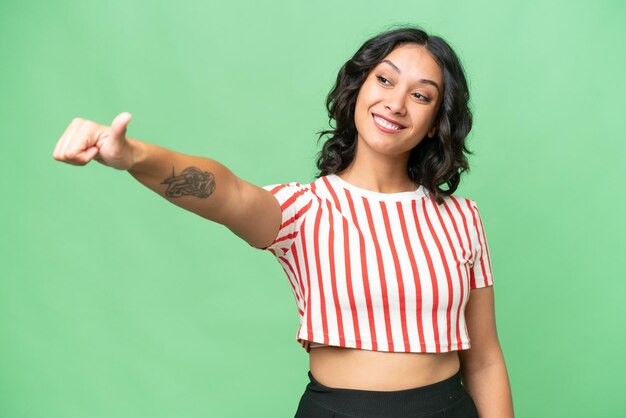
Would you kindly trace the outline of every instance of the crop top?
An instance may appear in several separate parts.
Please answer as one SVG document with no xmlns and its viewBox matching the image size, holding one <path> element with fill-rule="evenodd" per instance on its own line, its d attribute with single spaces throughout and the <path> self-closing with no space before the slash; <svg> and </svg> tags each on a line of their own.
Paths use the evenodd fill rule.
<svg viewBox="0 0 626 418">
<path fill-rule="evenodd" d="M 455 195 L 445 196 L 442 204 L 438 205 L 423 185 L 410 192 L 382 193 L 356 187 L 333 173 L 306 184 L 295 182 L 262 186 L 272 193 L 281 206 L 282 222 L 275 241 L 265 248 L 253 247 L 271 252 L 282 266 L 294 294 L 301 323 L 295 338 L 308 354 L 311 343 L 390 352 L 445 352 L 470 349 L 470 341 L 465 320 L 465 310 L 470 290 L 493 285 L 491 263 L 484 228 L 475 201 Z"/>
</svg>

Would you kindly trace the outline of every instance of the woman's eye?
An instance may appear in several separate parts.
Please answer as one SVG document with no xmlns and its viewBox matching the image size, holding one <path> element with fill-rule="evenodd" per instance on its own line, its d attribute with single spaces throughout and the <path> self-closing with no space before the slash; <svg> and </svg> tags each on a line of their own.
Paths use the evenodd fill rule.
<svg viewBox="0 0 626 418">
<path fill-rule="evenodd" d="M 419 93 L 414 93 L 414 96 L 418 98 L 419 99 L 423 100 L 430 103 L 431 99 Z"/>
<path fill-rule="evenodd" d="M 376 78 L 383 84 L 386 85 L 387 82 L 388 84 L 388 80 L 385 78 L 381 76 L 378 76 L 377 74 Z"/>
</svg>

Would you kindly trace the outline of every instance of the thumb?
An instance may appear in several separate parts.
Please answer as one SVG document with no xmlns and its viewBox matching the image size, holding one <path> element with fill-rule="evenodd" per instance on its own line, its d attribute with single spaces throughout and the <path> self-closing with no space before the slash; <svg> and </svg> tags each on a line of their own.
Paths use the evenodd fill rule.
<svg viewBox="0 0 626 418">
<path fill-rule="evenodd" d="M 86 164 L 97 156 L 99 149 L 95 146 L 93 146 L 89 148 L 76 155 L 77 160 L 78 159 L 81 164 Z"/>
<path fill-rule="evenodd" d="M 131 113 L 126 112 L 122 112 L 116 116 L 112 122 L 111 127 L 111 135 L 115 138 L 119 138 L 125 136 L 128 123 L 132 117 Z"/>
</svg>

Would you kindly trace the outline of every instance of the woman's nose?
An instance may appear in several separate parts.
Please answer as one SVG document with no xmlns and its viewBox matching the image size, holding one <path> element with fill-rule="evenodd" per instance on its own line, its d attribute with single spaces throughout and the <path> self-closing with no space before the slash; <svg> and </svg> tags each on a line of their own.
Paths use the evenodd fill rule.
<svg viewBox="0 0 626 418">
<path fill-rule="evenodd" d="M 405 111 L 404 95 L 397 92 L 390 92 L 386 100 L 385 107 L 391 112 L 395 114 L 399 114 L 403 115 Z"/>
</svg>

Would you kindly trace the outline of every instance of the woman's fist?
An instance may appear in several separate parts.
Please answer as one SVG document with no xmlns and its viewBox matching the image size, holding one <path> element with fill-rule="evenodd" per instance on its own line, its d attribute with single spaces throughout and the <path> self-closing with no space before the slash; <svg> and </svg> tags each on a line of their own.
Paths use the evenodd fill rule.
<svg viewBox="0 0 626 418">
<path fill-rule="evenodd" d="M 128 170 L 133 164 L 133 151 L 130 143 L 126 137 L 126 128 L 132 116 L 125 111 L 115 117 L 110 127 L 80 118 L 74 118 L 58 141 L 53 152 L 53 159 L 78 166 L 85 165 L 93 159 L 107 166 L 122 170 Z"/>
</svg>

